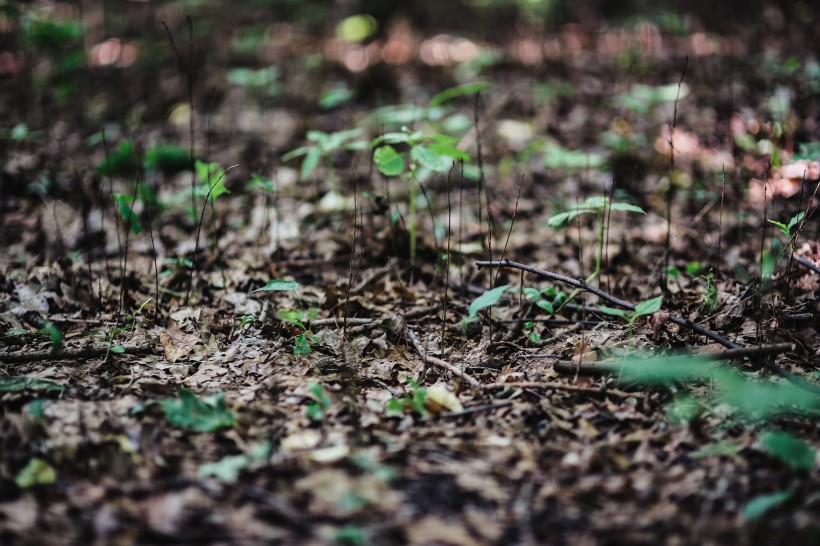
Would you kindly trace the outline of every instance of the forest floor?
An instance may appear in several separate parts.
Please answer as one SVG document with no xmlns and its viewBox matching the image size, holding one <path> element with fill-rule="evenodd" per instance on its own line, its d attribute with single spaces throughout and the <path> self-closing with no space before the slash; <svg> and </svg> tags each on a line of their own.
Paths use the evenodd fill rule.
<svg viewBox="0 0 820 546">
<path fill-rule="evenodd" d="M 222 10 L 194 19 L 196 63 L 189 63 L 187 27 L 179 12 L 141 13 L 154 8 L 134 2 L 130 22 L 50 51 L 42 40 L 18 56 L 1 57 L 0 325 L 0 544 L 257 543 L 288 544 L 755 544 L 820 540 L 820 336 L 820 242 L 815 212 L 820 165 L 820 64 L 809 31 L 779 32 L 769 18 L 757 30 L 726 36 L 688 29 L 674 33 L 649 20 L 599 32 L 568 24 L 558 36 L 523 35 L 493 42 L 429 35 L 399 24 L 367 48 L 329 37 L 318 40 L 297 24 L 259 28 L 247 22 L 205 32 L 231 15 Z M 189 168 L 190 135 L 203 172 L 194 178 Z M 72 46 L 88 52 L 83 64 L 70 66 Z M 65 22 L 70 10 L 39 15 Z M 192 110 L 185 69 L 192 69 Z M 158 23 L 161 18 L 171 30 L 173 46 Z M 447 158 L 464 157 L 451 171 Z"/>
</svg>

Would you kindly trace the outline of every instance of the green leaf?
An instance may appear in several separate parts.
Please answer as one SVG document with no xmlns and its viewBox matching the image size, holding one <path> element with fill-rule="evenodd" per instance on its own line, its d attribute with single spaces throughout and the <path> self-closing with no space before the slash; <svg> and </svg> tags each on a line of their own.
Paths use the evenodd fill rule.
<svg viewBox="0 0 820 546">
<path fill-rule="evenodd" d="M 122 219 L 131 233 L 138 234 L 142 231 L 137 218 L 137 214 L 133 211 L 132 202 L 133 200 L 131 196 L 122 194 L 115 194 L 114 199 L 118 206 L 119 215 Z"/>
<path fill-rule="evenodd" d="M 550 314 L 554 313 L 554 308 L 553 303 L 546 300 L 540 300 L 535 304 L 539 307 L 543 309 L 548 313 Z"/>
<path fill-rule="evenodd" d="M 804 212 L 800 212 L 791 218 L 788 225 L 788 234 L 790 234 L 792 230 L 801 223 L 807 214 Z"/>
<path fill-rule="evenodd" d="M 449 157 L 456 160 L 468 162 L 472 160 L 470 155 L 454 146 L 448 144 L 436 143 L 428 143 L 428 147 L 431 151 L 441 156 Z"/>
<path fill-rule="evenodd" d="M 48 335 L 51 343 L 52 351 L 60 351 L 63 349 L 64 341 L 64 336 L 57 326 L 53 322 L 46 320 L 43 327 L 39 332 Z"/>
<path fill-rule="evenodd" d="M 452 161 L 445 160 L 442 156 L 432 151 L 431 149 L 424 145 L 420 144 L 412 147 L 410 155 L 412 160 L 422 166 L 439 173 L 446 173 L 452 165 Z"/>
<path fill-rule="evenodd" d="M 401 174 L 405 168 L 405 164 L 404 160 L 398 152 L 390 145 L 386 145 L 377 149 L 374 154 L 373 158 L 381 173 L 386 176 L 395 176 Z"/>
<path fill-rule="evenodd" d="M 0 377 L 0 391 L 5 392 L 37 391 L 42 392 L 60 392 L 66 389 L 66 387 L 57 383 L 51 381 L 24 376 L 13 376 L 9 377 Z"/>
<path fill-rule="evenodd" d="M 307 180 L 314 170 L 318 167 L 322 153 L 320 147 L 310 147 L 307 151 L 301 165 L 300 174 L 300 180 Z"/>
<path fill-rule="evenodd" d="M 773 224 L 773 225 L 777 226 L 784 235 L 789 236 L 789 227 L 785 224 L 781 222 L 770 219 L 767 219 L 769 223 Z"/>
<path fill-rule="evenodd" d="M 495 305 L 502 297 L 505 291 L 508 289 L 509 285 L 502 285 L 487 291 L 477 298 L 470 304 L 468 314 L 470 319 L 475 318 L 480 310 Z"/>
<path fill-rule="evenodd" d="M 166 174 L 175 174 L 190 168 L 191 162 L 190 151 L 176 145 L 170 144 L 161 144 L 149 150 L 146 154 L 144 164 L 146 168 L 160 171 Z"/>
<path fill-rule="evenodd" d="M 816 450 L 802 440 L 784 432 L 774 431 L 766 432 L 761 435 L 761 441 L 764 451 L 773 457 L 793 468 L 810 470 L 814 467 L 816 454 Z"/>
<path fill-rule="evenodd" d="M 286 162 L 294 158 L 306 155 L 310 149 L 315 148 L 312 146 L 303 146 L 290 151 L 285 154 L 281 157 L 282 161 Z"/>
<path fill-rule="evenodd" d="M 614 202 L 610 206 L 611 210 L 618 211 L 634 212 L 646 215 L 646 213 L 641 207 L 624 202 Z"/>
<path fill-rule="evenodd" d="M 280 291 L 295 290 L 299 288 L 299 284 L 294 281 L 274 279 L 275 280 L 269 280 L 265 286 L 261 288 L 252 291 L 251 293 L 255 293 L 265 291 Z"/>
<path fill-rule="evenodd" d="M 352 90 L 348 88 L 339 86 L 332 89 L 324 93 L 319 100 L 319 105 L 322 109 L 329 110 L 347 102 L 352 98 L 354 94 Z"/>
<path fill-rule="evenodd" d="M 427 104 L 431 107 L 437 107 L 448 101 L 461 96 L 472 95 L 490 89 L 492 84 L 485 82 L 476 82 L 467 84 L 459 85 L 443 91 L 434 96 Z"/>
<path fill-rule="evenodd" d="M 15 476 L 15 481 L 19 488 L 28 488 L 37 485 L 43 485 L 55 483 L 57 479 L 57 475 L 56 471 L 50 464 L 43 460 L 35 457 L 31 459 L 27 465 Z"/>
<path fill-rule="evenodd" d="M 629 312 L 623 309 L 613 308 L 606 306 L 598 305 L 598 309 L 602 312 L 609 315 L 621 317 L 625 317 Z"/>
<path fill-rule="evenodd" d="M 239 455 L 229 456 L 223 457 L 219 462 L 205 464 L 200 467 L 198 473 L 198 477 L 203 478 L 212 476 L 226 482 L 236 482 L 241 472 L 249 466 L 250 461 L 247 455 Z"/>
<path fill-rule="evenodd" d="M 662 296 L 659 296 L 648 300 L 642 301 L 636 304 L 634 313 L 636 317 L 646 315 L 650 315 L 656 312 L 660 309 L 662 304 L 663 298 Z"/>
<path fill-rule="evenodd" d="M 768 494 L 759 495 L 750 500 L 741 510 L 742 517 L 747 520 L 753 520 L 763 515 L 772 509 L 777 507 L 791 499 L 794 493 L 790 488 L 789 490 Z"/>
<path fill-rule="evenodd" d="M 206 399 L 200 399 L 190 390 L 183 388 L 178 392 L 178 398 L 173 398 L 163 401 L 162 405 L 168 422 L 175 427 L 201 432 L 212 432 L 224 428 L 229 428 L 236 425 L 236 421 L 232 412 L 226 405 L 224 399 L 224 393 L 219 393 Z"/>
<path fill-rule="evenodd" d="M 133 173 L 138 167 L 137 159 L 133 143 L 127 140 L 120 143 L 114 150 L 107 154 L 107 157 L 97 165 L 97 171 L 104 175 L 127 174 Z"/>
</svg>

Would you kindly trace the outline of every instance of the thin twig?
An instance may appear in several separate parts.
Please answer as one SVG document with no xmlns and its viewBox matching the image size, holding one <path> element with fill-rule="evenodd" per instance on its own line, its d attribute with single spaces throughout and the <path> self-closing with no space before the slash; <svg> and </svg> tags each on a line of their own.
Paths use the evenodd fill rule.
<svg viewBox="0 0 820 546">
<path fill-rule="evenodd" d="M 413 331 L 408 328 L 406 331 L 406 338 L 425 364 L 429 364 L 443 369 L 464 380 L 471 386 L 475 388 L 481 388 L 479 381 L 463 372 L 455 366 L 441 359 L 429 355 L 423 347 Z"/>
<path fill-rule="evenodd" d="M 664 365 L 673 365 L 679 362 L 684 362 L 693 358 L 711 361 L 721 361 L 776 354 L 795 350 L 795 345 L 791 343 L 779 343 L 770 345 L 745 347 L 720 351 L 685 354 L 677 354 L 673 356 L 663 357 Z M 557 361 L 553 367 L 557 372 L 572 374 L 578 373 L 588 375 L 602 375 L 617 372 L 618 361 L 594 362 L 579 363 L 570 361 Z"/>
<path fill-rule="evenodd" d="M 109 347 L 89 347 L 80 349 L 55 351 L 51 350 L 27 351 L 17 351 L 0 353 L 0 362 L 5 364 L 33 362 L 47 360 L 62 360 L 85 359 L 104 357 L 107 355 L 110 349 Z M 132 348 L 125 348 L 125 354 L 131 355 L 144 354 L 148 354 L 153 352 L 153 347 L 136 347 Z"/>
<path fill-rule="evenodd" d="M 560 390 L 605 395 L 611 395 L 623 398 L 641 398 L 645 395 L 638 393 L 631 393 L 615 389 L 611 389 L 594 387 L 587 387 L 556 382 L 500 382 L 482 385 L 482 389 L 489 390 L 504 388 L 538 389 L 543 390 Z"/>
</svg>

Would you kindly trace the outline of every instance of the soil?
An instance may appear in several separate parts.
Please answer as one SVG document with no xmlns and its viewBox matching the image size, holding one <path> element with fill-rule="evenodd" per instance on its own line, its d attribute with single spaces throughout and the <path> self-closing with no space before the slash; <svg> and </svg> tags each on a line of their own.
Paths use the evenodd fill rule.
<svg viewBox="0 0 820 546">
<path fill-rule="evenodd" d="M 376 10 L 378 32 L 360 44 L 335 35 L 347 7 L 281 2 L 239 10 L 232 3 L 130 2 L 124 12 L 105 3 L 11 3 L 0 25 L 0 435 L 0 544 L 654 544 L 770 544 L 820 540 L 820 430 L 818 184 L 820 173 L 818 21 L 796 4 L 762 7 L 759 20 L 728 25 L 703 5 L 694 13 L 569 13 L 547 25 L 507 10 L 475 12 L 474 22 L 429 6 Z M 405 139 L 392 147 L 416 173 L 387 177 L 371 139 L 416 131 L 427 139 L 421 152 Z M 346 130 L 358 130 L 305 165 L 312 152 L 283 159 L 284 154 Z M 445 144 L 469 157 L 437 172 L 436 134 L 453 135 Z M 438 92 L 479 81 L 488 82 L 431 108 Z M 202 165 L 218 165 L 198 180 L 191 169 L 191 152 Z M 403 120 L 385 105 L 410 105 Z"/>
</svg>

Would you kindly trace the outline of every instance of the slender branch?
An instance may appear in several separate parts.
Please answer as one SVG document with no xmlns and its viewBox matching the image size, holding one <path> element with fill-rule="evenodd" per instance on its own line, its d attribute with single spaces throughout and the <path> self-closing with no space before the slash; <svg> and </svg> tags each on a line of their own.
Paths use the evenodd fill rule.
<svg viewBox="0 0 820 546">
<path fill-rule="evenodd" d="M 560 390 L 605 395 L 610 395 L 623 398 L 643 398 L 645 395 L 638 393 L 633 393 L 612 389 L 593 387 L 588 387 L 555 382 L 502 382 L 498 383 L 485 384 L 481 387 L 485 390 L 490 390 L 506 388 L 538 389 L 543 390 Z"/>
<path fill-rule="evenodd" d="M 441 359 L 429 355 L 423 347 L 413 331 L 408 328 L 406 331 L 406 338 L 413 348 L 422 359 L 424 363 L 441 368 L 464 380 L 471 386 L 475 388 L 480 388 L 479 381 L 463 372 L 455 366 Z"/>
<path fill-rule="evenodd" d="M 818 274 L 820 274 L 820 267 L 819 267 L 807 259 L 803 257 L 799 256 L 795 256 L 794 259 L 796 262 L 805 267 Z"/>
<path fill-rule="evenodd" d="M 0 353 L 0 362 L 7 364 L 33 362 L 47 360 L 61 360 L 88 359 L 102 357 L 106 356 L 111 349 L 108 347 L 88 347 L 80 349 L 55 351 L 51 350 L 27 351 L 17 351 Z M 153 347 L 135 347 L 133 348 L 125 348 L 125 354 L 132 355 L 153 353 Z"/>
</svg>

